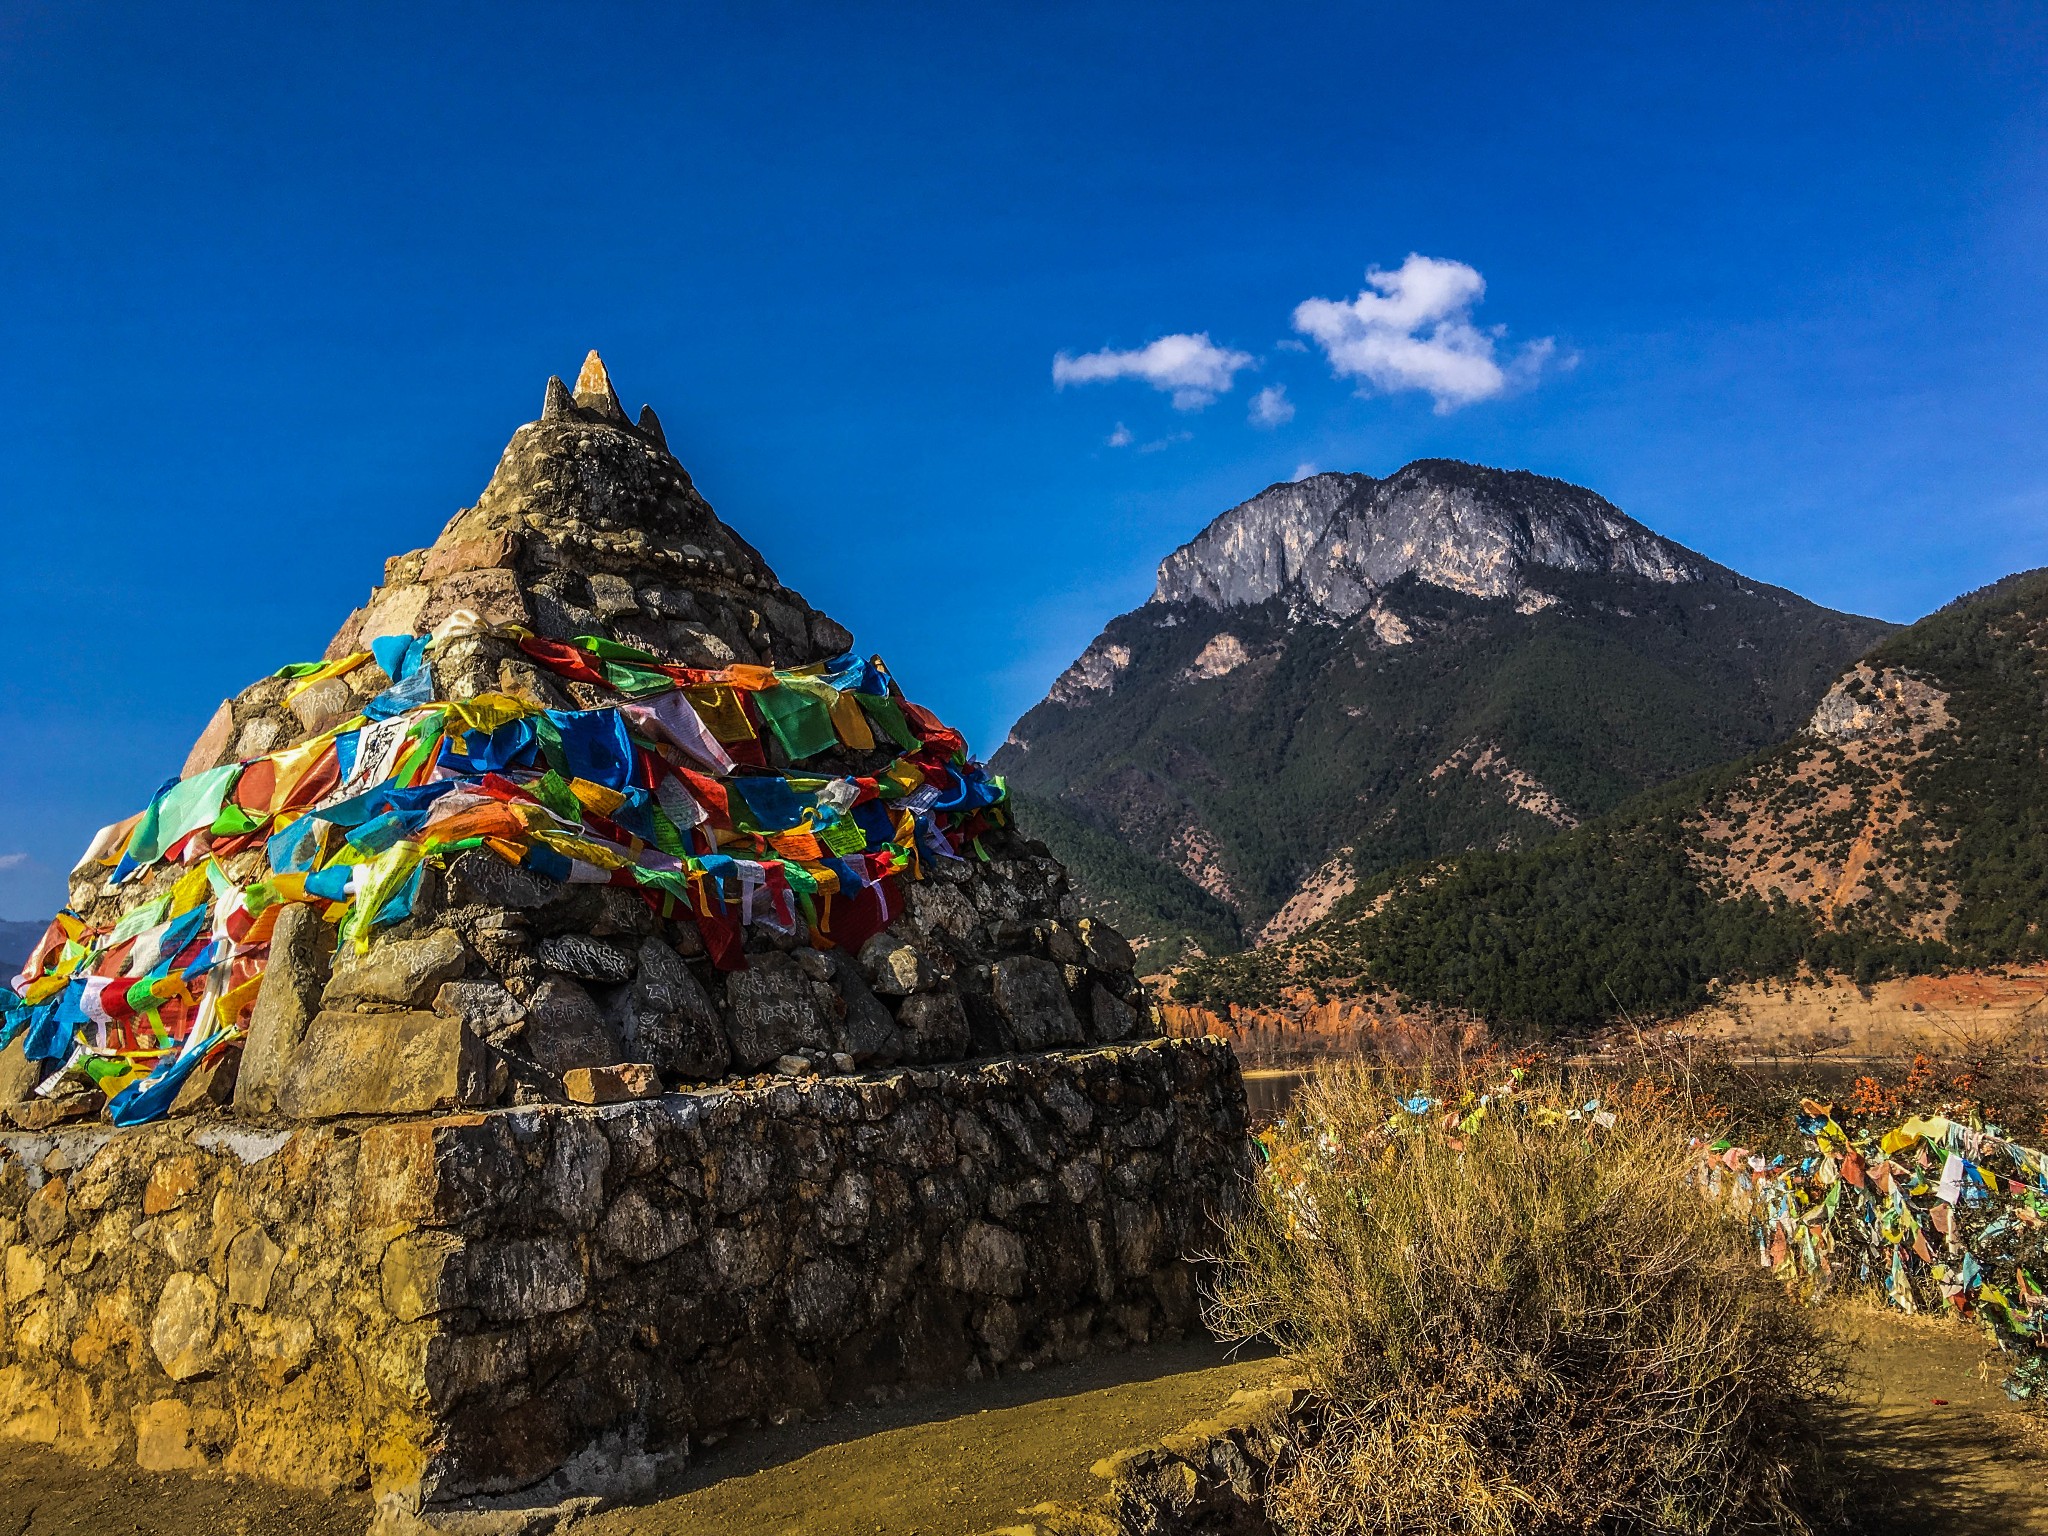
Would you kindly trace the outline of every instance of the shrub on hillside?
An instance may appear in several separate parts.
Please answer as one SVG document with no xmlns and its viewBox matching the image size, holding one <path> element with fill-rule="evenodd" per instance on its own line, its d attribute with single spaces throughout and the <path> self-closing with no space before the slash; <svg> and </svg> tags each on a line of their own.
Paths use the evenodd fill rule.
<svg viewBox="0 0 2048 1536">
<path fill-rule="evenodd" d="M 1814 1316 L 1758 1269 L 1751 1235 L 1716 1212 L 1692 1183 L 1686 1136 L 1654 1112 L 1627 1112 L 1610 1128 L 1570 1118 L 1560 1095 L 1527 1094 L 1409 1113 L 1385 1077 L 1347 1066 L 1322 1074 L 1272 1134 L 1262 1195 L 1230 1228 L 1212 1299 L 1212 1324 L 1227 1337 L 1272 1339 L 1306 1369 L 1320 1408 L 1266 1497 L 1273 1524 L 1285 1533 L 1449 1533 L 1805 1531 L 1800 1499 L 1816 1464 L 1818 1416 L 1840 1385 L 1843 1353 Z"/>
</svg>

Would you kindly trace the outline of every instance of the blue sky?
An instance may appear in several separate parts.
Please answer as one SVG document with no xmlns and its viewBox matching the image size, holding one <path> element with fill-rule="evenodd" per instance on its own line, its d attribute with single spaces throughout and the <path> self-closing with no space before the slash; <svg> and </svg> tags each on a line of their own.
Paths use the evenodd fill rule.
<svg viewBox="0 0 2048 1536">
<path fill-rule="evenodd" d="M 1384 473 L 1425 454 L 1531 468 L 1593 486 L 1663 533 L 1822 602 L 1905 621 L 1969 586 L 2048 560 L 2045 15 L 2038 7 L 1248 6 L 77 6 L 0 3 L 0 337 L 14 382 L 0 420 L 0 501 L 10 555 L 0 627 L 0 918 L 43 916 L 91 829 L 140 805 L 224 696 L 283 662 L 315 655 L 391 554 L 423 544 L 480 489 L 512 427 L 538 413 L 543 381 L 599 346 L 630 406 L 655 402 L 674 446 L 720 513 L 986 751 L 1108 617 L 1143 600 L 1157 559 L 1225 507 L 1305 465 Z M 1207 338 L 1149 381 L 1118 357 L 1173 336 Z"/>
</svg>

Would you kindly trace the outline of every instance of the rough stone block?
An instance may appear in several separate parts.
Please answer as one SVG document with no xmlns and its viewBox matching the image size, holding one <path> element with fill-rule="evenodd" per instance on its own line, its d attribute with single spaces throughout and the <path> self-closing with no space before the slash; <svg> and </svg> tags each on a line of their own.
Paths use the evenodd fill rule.
<svg viewBox="0 0 2048 1536">
<path fill-rule="evenodd" d="M 578 982 L 554 975 L 537 987 L 529 1004 L 525 1038 L 536 1063 L 559 1079 L 575 1069 L 609 1066 L 622 1058 L 619 1043 L 588 992 Z"/>
<path fill-rule="evenodd" d="M 16 1104 L 28 1099 L 45 1074 L 47 1064 L 31 1061 L 25 1053 L 26 1035 L 18 1035 L 0 1054 L 0 1105 Z"/>
<path fill-rule="evenodd" d="M 233 702 L 223 699 L 191 748 L 181 771 L 181 778 L 190 778 L 217 766 L 228 749 L 234 735 Z"/>
<path fill-rule="evenodd" d="M 197 1443 L 192 1410 L 182 1399 L 168 1397 L 159 1399 L 136 1411 L 133 1417 L 136 1439 L 136 1462 L 143 1470 L 155 1472 L 198 1472 L 208 1468 L 208 1459 L 202 1446 Z"/>
<path fill-rule="evenodd" d="M 317 1012 L 334 944 L 334 932 L 312 904 L 285 905 L 276 918 L 266 967 L 251 1015 L 235 1086 L 236 1106 L 260 1115 L 275 1111 L 277 1091 L 308 1025 Z"/>
<path fill-rule="evenodd" d="M 260 1310 L 267 1305 L 271 1285 L 282 1256 L 282 1250 L 259 1228 L 250 1227 L 239 1234 L 229 1244 L 227 1255 L 227 1299 L 232 1303 Z"/>
<path fill-rule="evenodd" d="M 541 907 L 565 895 L 566 885 L 529 869 L 510 864 L 488 851 L 474 848 L 459 855 L 447 868 L 449 898 L 452 903 L 525 910 Z"/>
<path fill-rule="evenodd" d="M 369 640 L 390 635 L 409 635 L 417 632 L 417 623 L 430 594 L 427 586 L 414 583 L 401 586 L 384 588 L 375 593 L 364 611 L 359 627 L 360 645 L 367 650 Z"/>
<path fill-rule="evenodd" d="M 910 1058 L 920 1062 L 935 1062 L 961 1059 L 968 1054 L 971 1046 L 970 1026 L 958 992 L 949 989 L 919 993 L 904 1000 L 896 1016 L 906 1036 Z"/>
<path fill-rule="evenodd" d="M 483 627 L 530 624 L 533 618 L 515 570 L 483 567 L 451 574 L 438 581 L 421 607 L 415 624 L 422 631 L 433 631 L 458 610 L 473 612 Z"/>
<path fill-rule="evenodd" d="M 584 1104 L 603 1104 L 658 1097 L 662 1091 L 660 1079 L 654 1067 L 648 1063 L 629 1062 L 606 1067 L 572 1069 L 563 1076 L 565 1093 L 572 1102 Z"/>
<path fill-rule="evenodd" d="M 296 1052 L 278 1095 L 278 1111 L 291 1118 L 310 1119 L 344 1115 L 418 1113 L 487 1101 L 488 1061 L 485 1046 L 457 1020 L 419 1011 L 367 1014 L 325 1011 L 316 1016 Z"/>
<path fill-rule="evenodd" d="M 991 988 L 995 1004 L 1009 1024 L 1019 1049 L 1033 1051 L 1060 1045 L 1081 1043 L 1084 1037 L 1060 968 L 1052 962 L 1032 956 L 1007 956 L 992 965 Z"/>
<path fill-rule="evenodd" d="M 150 1327 L 149 1342 L 154 1355 L 172 1380 L 182 1381 L 211 1371 L 219 1359 L 214 1340 L 219 1318 L 219 1291 L 204 1274 L 174 1273 L 165 1284 Z"/>
<path fill-rule="evenodd" d="M 309 736 L 325 731 L 352 713 L 353 695 L 345 679 L 340 677 L 329 677 L 311 685 L 291 697 L 286 706 Z"/>
<path fill-rule="evenodd" d="M 208 1058 L 191 1071 L 173 1101 L 169 1113 L 174 1116 L 190 1115 L 214 1110 L 231 1103 L 235 1094 L 243 1052 L 241 1044 L 231 1044 L 209 1053 Z"/>
<path fill-rule="evenodd" d="M 410 1008 L 429 1006 L 443 983 L 459 978 L 468 964 L 469 952 L 460 935 L 448 928 L 436 928 L 420 939 L 375 941 L 366 954 L 357 955 L 352 948 L 343 947 L 322 995 L 325 1004 L 334 1007 L 357 1003 L 375 1003 Z"/>
<path fill-rule="evenodd" d="M 660 939 L 651 937 L 641 941 L 635 957 L 636 969 L 633 983 L 614 994 L 607 1015 L 624 1048 L 652 1064 L 658 1071 L 682 1080 L 703 1080 L 722 1076 L 731 1064 L 731 1051 L 720 1016 L 707 990 L 676 951 Z"/>
<path fill-rule="evenodd" d="M 987 1296 L 1017 1297 L 1025 1293 L 1026 1263 L 1023 1242 L 1015 1233 L 992 1223 L 978 1221 L 970 1224 L 947 1254 L 946 1281 L 956 1289 Z"/>
<path fill-rule="evenodd" d="M 887 996 L 903 997 L 927 989 L 934 981 L 929 966 L 918 950 L 895 935 L 885 931 L 871 937 L 859 952 L 860 967 L 877 992 Z"/>
<path fill-rule="evenodd" d="M 1089 964 L 1099 970 L 1121 973 L 1131 972 L 1135 966 L 1135 955 L 1129 943 L 1114 929 L 1094 919 L 1082 918 L 1077 925 Z"/>
<path fill-rule="evenodd" d="M 909 1040 L 889 1010 L 870 989 L 857 964 L 841 950 L 809 952 L 827 961 L 829 980 L 839 996 L 844 1010 L 836 1032 L 836 1047 L 862 1066 L 890 1065 L 911 1055 Z"/>
<path fill-rule="evenodd" d="M 605 572 L 595 572 L 588 577 L 588 586 L 592 603 L 601 619 L 614 619 L 622 615 L 639 613 L 639 605 L 636 593 L 631 583 L 623 577 Z"/>
<path fill-rule="evenodd" d="M 833 1021 L 824 984 L 812 981 L 792 957 L 777 952 L 751 956 L 750 968 L 727 977 L 727 997 L 731 1016 L 726 1025 L 734 1062 L 744 1071 L 757 1070 L 799 1047 L 830 1048 Z"/>
<path fill-rule="evenodd" d="M 106 1099 L 96 1091 L 88 1091 L 43 1097 L 32 1096 L 6 1107 L 7 1118 L 16 1128 L 26 1131 L 44 1131 L 69 1122 L 97 1117 L 105 1107 Z"/>
<path fill-rule="evenodd" d="M 435 1012 L 459 1019 L 481 1038 L 492 1039 L 513 1031 L 526 1020 L 527 1010 L 502 983 L 492 980 L 460 980 L 444 983 L 435 994 L 433 1006 Z"/>
<path fill-rule="evenodd" d="M 1137 1031 L 1140 1020 L 1137 1012 L 1119 999 L 1100 983 L 1095 983 L 1090 994 L 1092 1038 L 1103 1043 L 1115 1043 L 1131 1038 Z"/>
<path fill-rule="evenodd" d="M 602 984 L 619 984 L 631 979 L 637 967 L 634 953 L 602 940 L 581 934 L 566 933 L 545 938 L 538 947 L 537 958 L 544 967 L 586 981 Z"/>
<path fill-rule="evenodd" d="M 497 531 L 437 544 L 427 551 L 419 579 L 431 586 L 459 572 L 509 566 L 516 551 L 517 543 L 515 535 L 510 529 Z"/>
</svg>

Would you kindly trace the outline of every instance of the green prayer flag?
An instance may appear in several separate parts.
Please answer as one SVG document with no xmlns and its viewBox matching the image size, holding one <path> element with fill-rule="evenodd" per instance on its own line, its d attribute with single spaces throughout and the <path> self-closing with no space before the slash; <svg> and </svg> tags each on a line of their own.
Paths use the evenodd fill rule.
<svg viewBox="0 0 2048 1536">
<path fill-rule="evenodd" d="M 560 818 L 572 825 L 582 825 L 582 806 L 570 789 L 567 780 L 552 766 L 540 779 L 527 786 L 541 803 Z"/>
<path fill-rule="evenodd" d="M 211 834 L 216 837 L 238 836 L 255 831 L 263 824 L 262 820 L 253 816 L 241 806 L 229 801 L 222 808 L 210 827 Z"/>
<path fill-rule="evenodd" d="M 906 719 L 895 701 L 885 696 L 862 693 L 854 693 L 855 698 L 873 721 L 905 752 L 914 751 L 922 745 L 921 741 L 910 729 Z"/>
<path fill-rule="evenodd" d="M 603 661 L 602 669 L 608 683 L 615 689 L 631 698 L 642 698 L 672 691 L 679 686 L 673 677 L 656 669 L 607 659 Z"/>
<path fill-rule="evenodd" d="M 137 864 L 150 864 L 184 837 L 213 823 L 242 768 L 233 762 L 180 781 L 148 806 L 130 841 L 126 855 Z"/>
<path fill-rule="evenodd" d="M 780 684 L 754 694 L 754 702 L 791 759 L 800 761 L 838 746 L 838 737 L 832 726 L 829 705 L 807 690 Z"/>
<path fill-rule="evenodd" d="M 579 636 L 574 643 L 602 660 L 659 664 L 660 658 L 642 649 L 598 636 Z"/>
</svg>

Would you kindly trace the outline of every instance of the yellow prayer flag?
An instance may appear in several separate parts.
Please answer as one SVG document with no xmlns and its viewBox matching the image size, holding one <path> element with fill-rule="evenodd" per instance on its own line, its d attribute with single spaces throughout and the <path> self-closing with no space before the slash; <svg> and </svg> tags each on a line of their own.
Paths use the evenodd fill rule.
<svg viewBox="0 0 2048 1536">
<path fill-rule="evenodd" d="M 860 751 L 872 750 L 876 744 L 865 712 L 851 693 L 837 693 L 831 707 L 831 722 L 835 732 L 847 747 Z"/>
<path fill-rule="evenodd" d="M 371 659 L 372 652 L 363 651 L 325 663 L 320 669 L 297 680 L 284 696 L 287 703 L 315 685 L 330 678 L 342 676 Z"/>
</svg>

